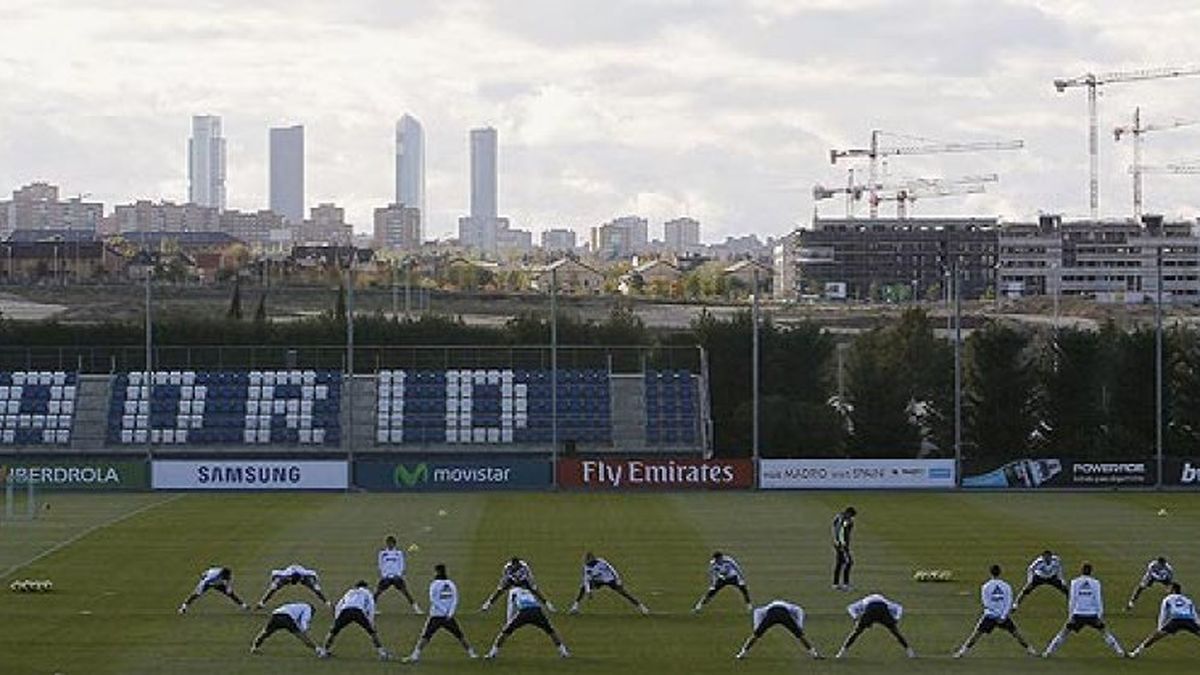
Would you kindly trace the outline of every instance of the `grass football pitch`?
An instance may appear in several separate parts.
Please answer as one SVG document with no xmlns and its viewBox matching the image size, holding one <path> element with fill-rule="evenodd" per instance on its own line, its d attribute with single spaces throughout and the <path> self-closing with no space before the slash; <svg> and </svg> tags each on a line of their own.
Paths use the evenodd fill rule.
<svg viewBox="0 0 1200 675">
<path fill-rule="evenodd" d="M 1093 562 L 1104 586 L 1110 626 L 1128 648 L 1153 630 L 1161 589 L 1148 590 L 1133 613 L 1122 608 L 1150 556 L 1168 555 L 1185 587 L 1200 592 L 1200 556 L 1195 545 L 1200 499 L 1186 494 L 893 494 L 871 493 L 641 494 L 152 494 L 100 495 L 43 493 L 39 519 L 0 525 L 0 673 L 374 673 L 412 671 L 467 673 L 872 673 L 896 671 L 923 673 L 1194 673 L 1200 641 L 1186 634 L 1167 639 L 1137 661 L 1117 659 L 1093 631 L 1073 636 L 1052 660 L 1031 659 L 1004 633 L 989 635 L 961 662 L 949 658 L 979 615 L 978 587 L 992 561 L 1004 565 L 1006 578 L 1019 588 L 1029 557 L 1048 546 L 1059 552 L 1072 575 L 1084 558 Z M 357 578 L 375 582 L 375 553 L 383 536 L 393 531 L 411 552 L 409 578 L 423 605 L 431 565 L 444 561 L 461 589 L 460 620 L 481 654 L 502 623 L 502 606 L 480 615 L 478 605 L 495 586 L 503 559 L 518 554 L 531 562 L 541 586 L 560 611 L 551 617 L 574 654 L 562 661 L 542 634 L 530 628 L 515 635 L 496 662 L 469 662 L 449 636 L 438 635 L 418 666 L 378 661 L 365 636 L 351 627 L 339 637 L 332 660 L 320 661 L 286 633 L 277 634 L 257 657 L 247 653 L 250 640 L 265 622 L 264 613 L 242 614 L 223 597 L 210 593 L 182 617 L 175 612 L 204 567 L 218 563 L 234 568 L 234 587 L 251 603 L 262 593 L 269 569 L 297 561 L 320 571 L 325 589 L 334 599 Z M 689 611 L 706 586 L 706 560 L 718 548 L 743 563 L 756 604 L 778 597 L 796 601 L 807 610 L 806 632 L 823 654 L 832 656 L 851 625 L 844 607 L 865 593 L 877 589 L 904 604 L 902 627 L 921 657 L 910 662 L 882 628 L 864 634 L 845 661 L 812 661 L 782 629 L 770 632 L 742 663 L 732 658 L 751 626 L 734 589 L 725 591 L 698 617 Z M 644 618 L 611 592 L 599 591 L 578 616 L 563 615 L 579 585 L 581 556 L 588 548 L 609 559 L 655 614 Z M 829 520 L 847 503 L 857 506 L 855 593 L 830 589 Z M 1042 649 L 1064 620 L 1065 602 L 1059 592 L 1044 587 L 1023 604 L 1015 619 L 1026 636 Z M 423 623 L 392 590 L 380 603 L 379 627 L 386 647 L 398 656 L 408 654 Z M 8 592 L 13 579 L 53 579 L 56 591 L 40 595 Z M 915 583 L 912 572 L 925 568 L 952 569 L 954 583 Z M 319 610 L 311 634 L 320 641 L 332 621 L 327 610 Z M 277 595 L 275 604 L 310 597 L 292 587 Z"/>
</svg>

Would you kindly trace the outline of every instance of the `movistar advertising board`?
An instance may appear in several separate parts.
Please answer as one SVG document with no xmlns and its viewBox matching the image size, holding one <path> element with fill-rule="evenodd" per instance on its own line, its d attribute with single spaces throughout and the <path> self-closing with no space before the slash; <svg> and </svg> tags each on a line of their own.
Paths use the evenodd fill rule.
<svg viewBox="0 0 1200 675">
<path fill-rule="evenodd" d="M 548 489 L 552 484 L 552 464 L 549 460 L 518 458 L 509 459 L 501 458 L 466 459 L 431 457 L 418 457 L 410 459 L 359 459 L 354 462 L 353 477 L 355 486 L 372 491 L 453 491 L 532 490 Z"/>
</svg>

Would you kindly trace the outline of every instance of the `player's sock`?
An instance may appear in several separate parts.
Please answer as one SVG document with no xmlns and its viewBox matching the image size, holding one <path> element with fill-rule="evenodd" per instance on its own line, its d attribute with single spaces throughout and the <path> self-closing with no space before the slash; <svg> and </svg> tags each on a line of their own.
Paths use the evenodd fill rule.
<svg viewBox="0 0 1200 675">
<path fill-rule="evenodd" d="M 834 658 L 837 659 L 841 659 L 845 657 L 846 653 L 846 650 L 843 646 L 841 649 L 840 647 Z"/>
<path fill-rule="evenodd" d="M 184 604 L 181 604 L 178 610 L 179 615 L 180 614 L 186 614 L 188 607 L 187 603 L 182 603 Z"/>
<path fill-rule="evenodd" d="M 482 605 L 480 609 L 481 612 L 486 612 L 490 609 L 491 603 L 490 599 L 489 601 L 485 601 Z"/>
<path fill-rule="evenodd" d="M 1113 649 L 1115 653 L 1121 656 L 1125 654 L 1124 650 L 1119 643 L 1116 637 L 1110 632 L 1106 631 L 1104 635 L 1105 643 Z"/>
<path fill-rule="evenodd" d="M 416 662 L 420 660 L 420 653 L 421 653 L 419 649 L 414 648 L 414 650 L 409 654 L 408 661 L 412 662 Z"/>
<path fill-rule="evenodd" d="M 739 652 L 735 655 L 735 659 L 739 660 L 744 659 L 747 653 L 745 649 L 746 648 L 743 648 L 739 650 Z"/>
<path fill-rule="evenodd" d="M 562 658 L 569 658 L 570 654 L 565 644 L 559 644 L 558 649 L 559 653 Z"/>
<path fill-rule="evenodd" d="M 1065 631 L 1060 631 L 1047 646 L 1043 653 L 1043 657 L 1047 657 L 1057 651 L 1065 639 L 1066 635 Z"/>
<path fill-rule="evenodd" d="M 388 651 L 382 647 L 377 648 L 377 653 L 380 660 L 390 660 L 390 655 Z"/>
<path fill-rule="evenodd" d="M 1038 656 L 1038 653 L 1035 647 L 1031 646 L 1027 646 L 1027 651 L 1030 656 Z"/>
<path fill-rule="evenodd" d="M 650 615 L 650 609 L 646 605 L 642 603 L 638 603 L 638 610 L 644 615 Z"/>
<path fill-rule="evenodd" d="M 1127 657 L 1132 658 L 1136 658 L 1140 656 L 1143 648 L 1140 644 L 1138 647 L 1127 653 Z"/>
<path fill-rule="evenodd" d="M 249 651 L 250 654 L 257 654 L 261 653 L 260 651 L 260 647 L 257 645 L 252 645 Z"/>
<path fill-rule="evenodd" d="M 578 614 L 580 609 L 578 601 L 573 602 L 568 611 L 569 614 Z"/>
<path fill-rule="evenodd" d="M 498 654 L 498 649 L 494 646 L 489 649 L 489 650 L 484 657 L 486 659 L 494 659 Z"/>
<path fill-rule="evenodd" d="M 477 659 L 479 654 L 475 651 L 473 647 L 469 647 L 467 650 L 467 654 L 469 658 L 473 659 Z"/>
<path fill-rule="evenodd" d="M 817 651 L 815 647 L 810 647 L 808 654 L 814 659 L 820 659 L 822 658 L 821 654 Z"/>
<path fill-rule="evenodd" d="M 912 647 L 907 647 L 906 650 L 906 654 L 908 658 L 916 658 L 916 654 Z"/>
<path fill-rule="evenodd" d="M 545 604 L 547 610 L 552 613 L 556 612 L 556 610 L 554 606 L 551 602 L 547 601 Z"/>
<path fill-rule="evenodd" d="M 421 615 L 423 614 L 422 610 L 418 603 L 413 602 L 412 607 L 414 614 Z"/>
<path fill-rule="evenodd" d="M 330 654 L 328 650 L 323 647 L 318 647 L 315 648 L 316 657 L 321 658 L 328 658 Z"/>
</svg>

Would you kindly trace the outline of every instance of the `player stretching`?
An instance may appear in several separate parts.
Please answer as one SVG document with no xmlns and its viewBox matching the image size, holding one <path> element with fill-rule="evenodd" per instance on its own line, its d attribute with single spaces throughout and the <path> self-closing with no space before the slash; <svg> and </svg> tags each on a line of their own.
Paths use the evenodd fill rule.
<svg viewBox="0 0 1200 675">
<path fill-rule="evenodd" d="M 735 559 L 718 551 L 713 554 L 709 564 L 710 587 L 693 608 L 693 613 L 698 613 L 719 591 L 728 586 L 736 586 L 741 593 L 746 604 L 747 611 L 753 608 L 745 579 L 741 569 Z"/>
<path fill-rule="evenodd" d="M 181 614 L 186 613 L 192 603 L 208 590 L 213 590 L 223 594 L 236 603 L 244 610 L 248 609 L 248 605 L 233 591 L 231 584 L 232 571 L 226 567 L 213 567 L 208 569 L 200 575 L 200 581 L 193 592 L 186 598 L 177 611 Z"/>
<path fill-rule="evenodd" d="M 1122 657 L 1125 653 L 1117 639 L 1107 628 L 1103 620 L 1104 609 L 1101 583 L 1092 576 L 1092 567 L 1090 563 L 1083 563 L 1081 570 L 1081 575 L 1073 579 L 1070 585 L 1068 611 L 1068 621 L 1048 645 L 1041 656 L 1048 657 L 1060 648 L 1069 632 L 1078 632 L 1084 627 L 1090 627 L 1102 632 L 1105 643 Z"/>
<path fill-rule="evenodd" d="M 272 613 L 266 625 L 253 640 L 250 650 L 252 654 L 261 654 L 261 646 L 266 639 L 279 630 L 284 630 L 290 633 L 315 652 L 318 657 L 324 658 L 327 654 L 323 648 L 317 646 L 310 638 L 307 633 L 313 613 L 313 609 L 308 603 L 296 602 L 280 606 Z"/>
<path fill-rule="evenodd" d="M 996 628 L 1000 628 L 1011 634 L 1031 656 L 1037 656 L 1038 652 L 1026 641 L 1017 628 L 1010 615 L 1013 603 L 1013 594 L 1011 586 L 1001 579 L 1001 569 L 999 565 L 992 565 L 990 569 L 991 578 L 981 586 L 981 600 L 983 607 L 983 613 L 974 630 L 958 651 L 954 653 L 954 658 L 960 658 L 973 647 L 982 635 L 989 634 Z"/>
<path fill-rule="evenodd" d="M 531 625 L 538 628 L 548 635 L 556 646 L 561 657 L 566 658 L 570 656 L 566 646 L 549 621 L 539 602 L 539 598 L 531 591 L 516 586 L 508 592 L 506 623 L 497 636 L 491 648 L 485 656 L 486 660 L 497 658 L 500 649 L 511 634 L 522 626 Z"/>
<path fill-rule="evenodd" d="M 323 648 L 327 655 L 331 654 L 332 645 L 336 637 L 343 629 L 351 624 L 356 624 L 367 632 L 380 659 L 385 660 L 390 658 L 389 653 L 383 648 L 374 625 L 375 605 L 373 596 L 366 581 L 358 581 L 353 588 L 349 589 L 336 605 L 334 623 L 326 637 Z"/>
<path fill-rule="evenodd" d="M 477 658 L 476 652 L 466 639 L 455 617 L 459 597 L 457 588 L 453 581 L 449 580 L 444 563 L 435 566 L 435 577 L 429 587 L 429 615 L 420 638 L 407 660 L 411 662 L 419 661 L 421 652 L 429 643 L 434 635 L 440 630 L 444 630 L 456 638 L 472 659 Z"/>
<path fill-rule="evenodd" d="M 1198 623 L 1195 604 L 1191 599 L 1182 593 L 1181 585 L 1172 582 L 1169 594 L 1162 601 L 1159 616 L 1157 630 L 1143 641 L 1140 645 L 1127 655 L 1132 658 L 1140 656 L 1143 651 L 1166 636 L 1174 634 L 1182 630 L 1200 637 L 1200 623 Z"/>
<path fill-rule="evenodd" d="M 855 507 L 848 507 L 834 517 L 832 525 L 832 534 L 835 553 L 835 564 L 833 578 L 833 589 L 838 590 L 851 590 L 850 576 L 853 565 L 853 558 L 851 552 L 851 539 L 856 511 Z"/>
<path fill-rule="evenodd" d="M 298 564 L 293 564 L 282 569 L 272 570 L 268 587 L 263 596 L 257 604 L 257 609 L 262 609 L 274 594 L 285 586 L 292 585 L 301 585 L 309 589 L 325 604 L 330 605 L 329 601 L 323 593 L 319 581 L 319 576 L 315 571 L 304 567 Z"/>
<path fill-rule="evenodd" d="M 583 580 L 578 594 L 574 602 L 569 609 L 569 613 L 575 614 L 580 612 L 580 603 L 586 594 L 589 598 L 595 589 L 605 587 L 609 588 L 617 593 L 634 605 L 643 614 L 649 614 L 649 610 L 645 605 L 626 590 L 616 569 L 605 559 L 595 557 L 593 553 L 587 552 L 584 557 L 583 570 Z"/>
<path fill-rule="evenodd" d="M 1160 556 L 1148 563 L 1145 573 L 1134 590 L 1126 606 L 1127 611 L 1132 610 L 1136 601 L 1142 593 L 1156 583 L 1170 588 L 1174 580 L 1174 573 L 1172 567 L 1165 558 Z"/>
<path fill-rule="evenodd" d="M 803 631 L 804 613 L 800 606 L 781 600 L 775 600 L 767 604 L 754 609 L 752 615 L 753 632 L 735 656 L 736 660 L 745 658 L 752 646 L 769 630 L 775 626 L 781 626 L 792 633 L 814 659 L 822 658 L 816 649 L 806 638 Z"/>
<path fill-rule="evenodd" d="M 514 588 L 519 588 L 529 591 L 543 604 L 548 611 L 554 612 L 555 608 L 538 589 L 531 567 L 528 563 L 517 557 L 513 557 L 504 566 L 500 580 L 496 589 L 480 608 L 481 613 L 488 611 L 492 605 L 504 592 Z"/>
<path fill-rule="evenodd" d="M 1067 596 L 1068 590 L 1064 580 L 1061 559 L 1050 550 L 1045 550 L 1040 556 L 1035 558 L 1030 564 L 1027 571 L 1027 582 L 1021 590 L 1013 604 L 1013 611 L 1017 610 L 1021 601 L 1035 589 L 1044 585 L 1052 586 Z"/>
<path fill-rule="evenodd" d="M 379 551 L 378 558 L 378 566 L 380 578 L 374 596 L 376 602 L 388 588 L 396 588 L 407 600 L 415 614 L 422 614 L 421 608 L 408 591 L 405 578 L 406 563 L 404 551 L 398 550 L 396 536 L 388 535 L 385 540 L 385 548 Z"/>
<path fill-rule="evenodd" d="M 908 658 L 915 658 L 916 654 L 898 628 L 898 623 L 903 614 L 903 607 L 880 594 L 876 593 L 868 595 L 847 607 L 847 611 L 855 622 L 855 626 L 837 653 L 835 658 L 844 658 L 849 648 L 865 630 L 876 624 L 884 625 L 905 650 Z"/>
</svg>

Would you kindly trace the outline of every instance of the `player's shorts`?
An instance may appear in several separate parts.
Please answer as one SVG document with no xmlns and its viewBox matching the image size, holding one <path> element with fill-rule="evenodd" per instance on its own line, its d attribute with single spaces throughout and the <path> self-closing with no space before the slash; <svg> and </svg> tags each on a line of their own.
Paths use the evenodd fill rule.
<svg viewBox="0 0 1200 675">
<path fill-rule="evenodd" d="M 389 588 L 395 588 L 403 592 L 407 592 L 406 582 L 403 576 L 395 576 L 391 577 L 384 577 L 379 580 L 376 591 L 376 594 L 382 593 Z"/>
<path fill-rule="evenodd" d="M 431 616 L 427 618 L 421 638 L 427 640 L 431 639 L 439 630 L 444 630 L 448 632 L 453 636 L 461 640 L 464 637 L 462 631 L 457 621 L 454 617 L 439 617 Z"/>
<path fill-rule="evenodd" d="M 1181 631 L 1185 631 L 1196 635 L 1200 635 L 1200 623 L 1192 619 L 1172 619 L 1165 624 L 1160 630 L 1163 634 L 1173 635 Z"/>
<path fill-rule="evenodd" d="M 998 628 L 1010 633 L 1015 633 L 1017 629 L 1015 624 L 1009 616 L 1003 619 L 999 619 L 985 615 L 978 621 L 977 630 L 980 634 L 989 634 Z"/>
<path fill-rule="evenodd" d="M 775 626 L 782 626 L 794 635 L 798 637 L 802 636 L 802 629 L 797 623 L 791 613 L 784 607 L 776 606 L 768 609 L 763 618 L 754 631 L 754 636 L 757 638 L 761 637 L 770 629 Z"/>
<path fill-rule="evenodd" d="M 537 627 L 548 635 L 553 634 L 553 629 L 541 608 L 521 609 L 513 619 L 505 625 L 501 632 L 505 635 L 510 635 L 516 630 L 524 626 L 529 625 Z"/>
<path fill-rule="evenodd" d="M 858 626 L 862 628 L 866 628 L 876 624 L 881 624 L 888 627 L 897 627 L 897 622 L 889 610 L 888 605 L 883 602 L 871 602 L 865 608 L 863 613 L 858 620 Z"/>
<path fill-rule="evenodd" d="M 740 588 L 744 588 L 746 584 L 740 577 L 733 577 L 731 578 L 725 578 L 716 580 L 710 587 L 710 591 L 715 593 L 728 586 L 734 586 Z"/>
<path fill-rule="evenodd" d="M 200 595 L 210 590 L 212 590 L 226 594 L 229 594 L 229 587 L 228 582 L 222 579 L 217 579 L 210 581 L 203 581 L 199 582 L 195 590 L 195 595 Z"/>
<path fill-rule="evenodd" d="M 499 590 L 506 591 L 515 588 L 521 588 L 533 592 L 537 587 L 528 580 L 529 579 L 516 580 L 505 578 L 501 583 Z"/>
<path fill-rule="evenodd" d="M 357 624 L 369 633 L 374 633 L 375 630 L 367 616 L 361 609 L 353 607 L 349 607 L 338 613 L 331 631 L 335 634 L 351 624 Z"/>
<path fill-rule="evenodd" d="M 1148 576 L 1143 578 L 1141 585 L 1142 588 L 1149 588 L 1156 584 L 1170 587 L 1169 586 L 1172 584 L 1173 580 L 1170 576 L 1164 579 L 1158 579 Z"/>
<path fill-rule="evenodd" d="M 301 585 L 313 590 L 320 590 L 319 582 L 313 577 L 298 575 L 290 575 L 288 576 L 276 577 L 273 581 L 273 585 L 276 589 L 291 585 Z"/>
<path fill-rule="evenodd" d="M 1049 585 L 1065 593 L 1069 590 L 1064 582 L 1058 577 L 1046 577 L 1034 576 L 1033 580 L 1029 584 L 1029 590 L 1031 591 L 1041 586 Z"/>
<path fill-rule="evenodd" d="M 597 581 L 589 580 L 587 583 L 587 590 L 592 591 L 602 588 L 608 588 L 615 591 L 621 589 L 622 585 L 619 580 L 603 581 Z"/>
<path fill-rule="evenodd" d="M 1103 620 L 1099 616 L 1076 615 L 1072 615 L 1066 624 L 1066 629 L 1072 632 L 1078 632 L 1085 627 L 1089 627 L 1101 631 L 1105 630 L 1106 626 Z"/>
<path fill-rule="evenodd" d="M 264 631 L 267 636 L 279 630 L 284 630 L 290 633 L 299 634 L 302 632 L 296 622 L 290 615 L 283 613 L 273 613 L 269 619 Z"/>
</svg>

